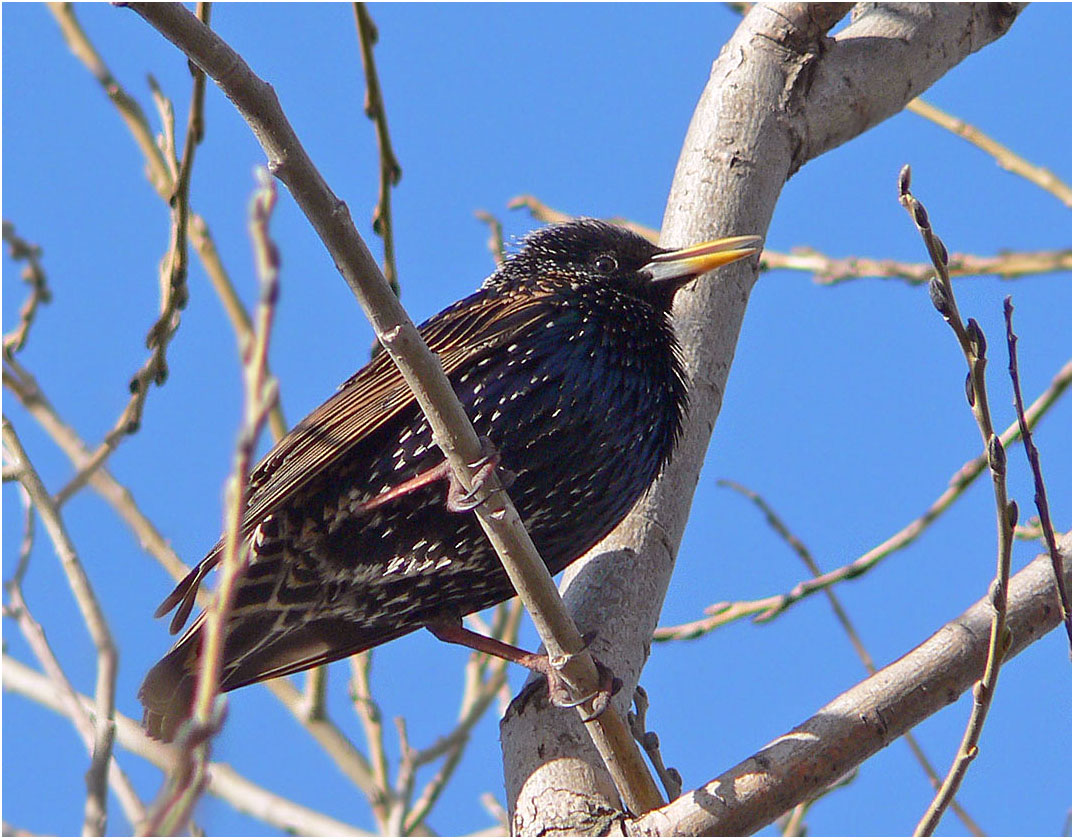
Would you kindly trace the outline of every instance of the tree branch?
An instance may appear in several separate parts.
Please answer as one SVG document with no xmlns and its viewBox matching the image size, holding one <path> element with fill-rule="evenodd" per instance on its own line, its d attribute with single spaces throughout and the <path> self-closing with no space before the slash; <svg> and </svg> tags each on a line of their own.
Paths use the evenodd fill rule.
<svg viewBox="0 0 1075 840">
<path fill-rule="evenodd" d="M 756 4 L 715 62 L 688 130 L 665 211 L 660 242 L 667 247 L 727 235 L 765 232 L 786 179 L 809 160 L 853 138 L 898 111 L 963 58 L 1004 34 L 1019 7 L 976 5 L 862 5 L 858 17 L 832 39 L 825 33 L 850 6 L 843 4 Z M 756 270 L 743 262 L 723 272 L 721 283 L 694 282 L 677 295 L 674 314 L 692 395 L 692 405 L 676 455 L 658 483 L 612 535 L 564 573 L 565 602 L 583 630 L 599 632 L 592 649 L 624 682 L 621 701 L 630 698 L 645 660 L 721 400 Z M 608 807 L 607 785 L 594 754 L 571 723 L 532 703 L 521 715 L 509 715 L 501 726 L 508 798 L 515 834 L 527 834 L 542 827 L 544 797 L 566 788 L 583 803 L 560 829 L 581 831 L 588 816 Z"/>
<path fill-rule="evenodd" d="M 334 819 L 275 794 L 240 775 L 229 765 L 212 761 L 208 766 L 208 791 L 238 810 L 293 834 L 312 836 L 369 836 L 368 832 Z M 3 658 L 3 690 L 15 692 L 59 714 L 70 716 L 71 711 L 62 704 L 47 676 L 4 653 Z M 139 722 L 117 712 L 115 721 L 117 741 L 124 749 L 167 771 L 175 762 L 176 747 L 152 739 L 145 735 Z M 76 693 L 75 698 L 85 711 L 92 710 L 92 700 Z"/>
<path fill-rule="evenodd" d="M 1062 201 L 1068 208 L 1072 207 L 1072 188 L 1047 168 L 1034 165 L 1012 150 L 1001 144 L 974 126 L 919 98 L 915 98 L 908 103 L 907 109 L 955 134 L 993 157 L 1001 168 L 1029 181 Z"/>
<path fill-rule="evenodd" d="M 1068 639 L 1070 653 L 1072 642 L 1072 623 L 1070 594 L 1062 585 L 1062 563 L 1052 524 L 1044 481 L 1041 471 L 1039 451 L 1033 441 L 1030 427 L 1024 407 L 1018 365 L 1016 346 L 1018 338 L 1014 331 L 1012 319 L 1013 307 L 1010 296 L 1005 299 L 1004 308 L 1009 358 L 1009 372 L 1013 389 L 1013 401 L 1017 416 L 1017 420 L 1034 481 L 1034 501 L 1039 514 L 1042 536 L 1048 548 L 1058 583 L 1058 598 Z"/>
<path fill-rule="evenodd" d="M 346 205 L 335 196 L 307 155 L 281 109 L 272 87 L 259 79 L 233 50 L 180 4 L 131 3 L 131 7 L 197 63 L 221 87 L 251 127 L 267 155 L 269 171 L 284 182 L 320 236 L 375 329 L 378 338 L 400 370 L 415 395 L 452 470 L 467 492 L 474 486 L 474 467 L 483 457 L 479 441 L 437 359 L 426 346 L 380 272 L 373 257 L 355 229 Z M 530 613 L 552 663 L 561 670 L 567 683 L 586 694 L 598 688 L 598 672 L 581 636 L 565 609 L 554 585 L 508 496 L 494 476 L 482 488 L 491 491 L 488 501 L 474 511 L 503 564 L 511 582 Z M 625 804 L 634 813 L 642 813 L 663 801 L 621 715 L 612 707 L 586 727 Z M 579 705 L 579 715 L 587 718 L 593 711 L 590 700 Z"/>
<path fill-rule="evenodd" d="M 95 716 L 91 763 L 85 777 L 88 789 L 84 828 L 85 834 L 104 835 L 107 819 L 107 784 L 113 744 L 116 682 L 118 664 L 117 653 L 106 618 L 57 508 L 25 451 L 6 415 L 2 420 L 3 447 L 20 473 L 19 480 L 39 514 L 53 544 L 97 654 L 97 668 L 95 692 Z"/>
<path fill-rule="evenodd" d="M 1018 507 L 1014 500 L 1008 501 L 1006 481 L 1006 453 L 1003 445 L 993 430 L 985 378 L 987 341 L 984 334 L 973 317 L 963 324 L 947 269 L 947 248 L 932 229 L 925 207 L 910 193 L 911 168 L 905 164 L 899 174 L 899 200 L 912 218 L 922 237 L 935 268 L 935 275 L 929 283 L 930 298 L 934 306 L 952 329 L 963 352 L 968 369 L 965 385 L 965 394 L 982 436 L 993 482 L 998 536 L 996 575 L 990 589 L 994 609 L 990 649 L 983 676 L 975 688 L 973 709 L 960 746 L 949 772 L 915 831 L 916 836 L 931 835 L 978 752 L 977 746 L 992 699 L 1008 642 L 1006 626 L 1007 599 L 1014 528 L 1018 522 Z"/>
<path fill-rule="evenodd" d="M 817 793 L 925 719 L 949 704 L 980 678 L 988 655 L 993 615 L 992 599 L 986 596 L 910 652 L 820 709 L 815 715 L 730 770 L 658 810 L 624 826 L 629 836 L 684 835 L 750 835 L 771 822 L 797 803 Z M 1056 587 L 1049 556 L 1041 554 L 1010 580 L 1008 621 L 1012 643 L 1006 654 L 1009 659 L 1059 625 L 1062 617 L 1056 605 Z M 1061 539 L 1067 586 L 1071 586 L 1071 532 Z"/>
</svg>

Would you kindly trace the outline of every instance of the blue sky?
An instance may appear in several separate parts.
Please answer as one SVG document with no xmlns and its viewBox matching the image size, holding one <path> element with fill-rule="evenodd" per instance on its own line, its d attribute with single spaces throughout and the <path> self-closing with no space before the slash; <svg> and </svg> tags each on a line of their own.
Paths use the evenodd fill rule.
<svg viewBox="0 0 1075 840">
<path fill-rule="evenodd" d="M 659 224 L 682 137 L 712 61 L 738 20 L 724 5 L 410 5 L 372 6 L 381 37 L 376 56 L 403 179 L 393 198 L 403 302 L 417 322 L 473 290 L 493 267 L 476 209 L 497 213 L 511 237 L 536 225 L 507 201 L 529 192 L 562 211 Z M 807 575 L 748 502 L 715 484 L 726 476 L 762 492 L 828 570 L 855 558 L 919 515 L 943 490 L 951 474 L 979 451 L 979 437 L 963 397 L 963 357 L 921 288 L 873 278 L 824 289 L 800 272 L 763 274 L 752 294 L 729 383 L 663 614 L 664 625 L 696 619 L 709 603 L 785 592 Z M 64 417 L 90 442 L 99 441 L 121 411 L 157 305 L 157 264 L 168 242 L 168 212 L 143 178 L 141 157 L 98 85 L 68 51 L 43 5 L 3 6 L 3 217 L 41 246 L 55 300 L 41 312 L 22 358 Z M 923 260 L 922 244 L 896 199 L 896 173 L 904 162 L 914 166 L 914 187 L 950 251 L 989 255 L 1002 250 L 1070 248 L 1071 211 L 959 139 L 906 112 L 807 166 L 788 182 L 765 237 L 773 249 L 809 246 L 829 255 Z M 696 786 L 739 761 L 860 679 L 862 667 L 819 596 L 768 625 L 737 624 L 696 642 L 656 645 L 643 677 L 666 760 Z M 150 393 L 142 429 L 108 463 L 184 559 L 194 563 L 215 540 L 241 402 L 234 339 L 200 265 L 192 258 L 189 304 L 169 353 L 169 382 Z M 350 8 L 342 5 L 217 5 L 213 25 L 274 86 L 299 136 L 378 254 L 368 220 L 377 193 L 375 136 L 362 111 L 363 84 Z M 984 739 L 959 799 L 990 834 L 1058 833 L 1071 806 L 1070 667 L 1063 635 L 1056 632 L 1005 668 Z M 925 97 L 1071 182 L 1071 7 L 1032 4 L 1005 37 L 948 73 Z M 878 663 L 895 659 L 984 594 L 992 575 L 995 539 L 991 489 L 981 480 L 914 546 L 837 591 Z M 373 334 L 314 234 L 284 191 L 271 225 L 283 258 L 283 290 L 271 354 L 288 420 L 295 424 L 366 360 Z M 165 625 L 151 616 L 171 581 L 91 490 L 65 506 L 65 519 L 121 645 L 118 709 L 137 717 L 136 690 L 146 670 L 170 644 Z M 261 687 L 238 691 L 214 755 L 259 783 L 350 823 L 373 828 L 367 804 Z M 67 834 L 80 830 L 86 759 L 70 723 L 7 692 L 3 709 L 3 819 L 33 832 Z M 990 339 L 989 385 L 996 426 L 1012 422 L 1000 301 L 1013 295 L 1025 398 L 1031 402 L 1071 355 L 1070 276 L 1056 273 L 1013 282 L 979 277 L 955 283 L 963 315 L 976 317 Z M 210 85 L 190 201 L 209 222 L 233 279 L 248 303 L 255 297 L 245 212 L 261 150 L 224 97 Z M 455 719 L 464 653 L 418 634 L 376 652 L 373 685 L 386 719 L 405 714 L 413 744 L 426 745 Z M 864 764 L 854 782 L 815 806 L 807 820 L 814 834 L 909 833 L 931 797 L 928 784 L 901 742 Z M 190 84 L 185 60 L 131 11 L 95 4 L 77 12 L 114 73 L 157 122 L 145 79 L 151 71 L 184 120 Z M 25 585 L 27 599 L 79 690 L 93 690 L 92 650 L 48 540 L 41 531 Z M 486 790 L 503 800 L 497 722 L 491 714 L 479 725 L 452 789 L 429 823 L 444 834 L 473 831 L 491 823 L 477 799 Z M 1071 523 L 1071 401 L 1066 395 L 1036 432 L 1057 529 Z M 71 466 L 6 392 L 3 405 L 50 490 L 66 482 Z M 970 710 L 966 696 L 916 730 L 936 766 L 947 768 Z M 267 828 L 206 797 L 197 815 L 210 834 L 262 834 Z M 23 518 L 15 489 L 3 486 L 3 571 L 12 575 Z M 3 327 L 14 327 L 25 290 L 6 252 L 3 265 Z M 1012 449 L 1010 487 L 1025 518 L 1034 507 L 1022 449 Z M 330 711 L 360 740 L 339 666 L 330 682 Z M 160 772 L 120 750 L 121 761 L 147 800 L 159 786 Z M 5 650 L 24 661 L 34 661 L 12 622 L 4 620 Z M 110 832 L 130 831 L 113 801 Z M 1016 568 L 1037 553 L 1036 545 L 1019 544 Z M 939 833 L 963 834 L 963 825 L 948 815 Z"/>
</svg>

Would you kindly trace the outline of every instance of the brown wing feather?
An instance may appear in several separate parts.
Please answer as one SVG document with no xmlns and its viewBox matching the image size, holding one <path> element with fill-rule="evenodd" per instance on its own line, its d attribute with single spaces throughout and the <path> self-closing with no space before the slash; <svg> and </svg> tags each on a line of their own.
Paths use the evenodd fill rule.
<svg viewBox="0 0 1075 840">
<path fill-rule="evenodd" d="M 414 397 L 395 364 L 383 353 L 345 382 L 336 393 L 304 419 L 272 448 L 252 471 L 247 505 L 242 524 L 243 538 L 247 538 L 258 524 L 294 494 L 331 468 L 372 431 L 386 423 L 414 403 Z M 545 295 L 521 292 L 509 297 L 493 297 L 480 291 L 434 317 L 419 328 L 424 340 L 439 357 L 445 373 L 449 375 L 473 359 L 502 344 L 549 313 L 549 300 Z M 201 582 L 219 561 L 223 542 L 219 542 L 156 609 L 157 618 L 180 606 L 170 625 L 170 632 L 176 634 L 190 617 Z"/>
</svg>

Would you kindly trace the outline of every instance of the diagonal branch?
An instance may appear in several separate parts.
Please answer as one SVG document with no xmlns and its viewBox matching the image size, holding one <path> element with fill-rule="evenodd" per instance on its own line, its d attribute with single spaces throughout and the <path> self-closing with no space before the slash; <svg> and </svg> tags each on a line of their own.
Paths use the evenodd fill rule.
<svg viewBox="0 0 1075 840">
<path fill-rule="evenodd" d="M 735 767 L 666 806 L 626 825 L 627 835 L 665 835 L 674 832 L 682 836 L 750 835 L 778 818 L 793 805 L 816 794 L 925 719 L 955 700 L 979 679 L 988 655 L 993 614 L 992 599 L 986 596 L 904 656 L 830 702 L 810 718 Z M 1049 556 L 1041 554 L 1011 579 L 1008 619 L 1012 642 L 1005 655 L 1009 659 L 1059 625 L 1055 585 Z M 1061 539 L 1066 585 L 1071 586 L 1071 533 Z"/>
<path fill-rule="evenodd" d="M 239 811 L 292 834 L 310 836 L 368 836 L 368 832 L 329 817 L 271 792 L 240 775 L 230 765 L 214 762 L 208 765 L 208 791 Z M 54 687 L 46 676 L 4 653 L 3 658 L 3 689 L 22 695 L 61 715 L 71 716 L 71 712 L 56 695 Z M 164 770 L 170 769 L 175 761 L 176 747 L 148 738 L 137 721 L 117 712 L 116 717 L 117 742 L 125 749 Z M 76 693 L 75 699 L 87 713 L 92 709 L 92 700 Z"/>
<path fill-rule="evenodd" d="M 378 32 L 365 4 L 356 2 L 353 7 L 366 81 L 364 112 L 375 125 L 379 157 L 379 185 L 378 200 L 373 217 L 373 227 L 375 232 L 382 237 L 384 245 L 384 276 L 397 297 L 400 293 L 396 263 L 391 208 L 391 189 L 400 182 L 402 170 L 391 144 L 388 128 L 387 115 L 373 54 L 373 47 L 378 39 Z"/>
<path fill-rule="evenodd" d="M 923 534 L 928 527 L 942 515 L 982 473 L 988 465 L 988 456 L 983 453 L 967 462 L 951 476 L 946 489 L 927 509 L 924 513 L 876 546 L 849 563 L 798 584 L 788 592 L 752 601 L 722 602 L 707 607 L 708 617 L 673 627 L 661 627 L 654 631 L 654 641 L 670 641 L 696 638 L 741 618 L 752 616 L 757 623 L 772 620 L 795 603 L 836 583 L 853 579 L 867 572 L 884 559 L 909 545 Z M 1072 364 L 1070 359 L 1053 378 L 1050 384 L 1026 411 L 1027 428 L 1034 429 L 1044 415 L 1072 385 Z M 1013 422 L 1000 436 L 1001 443 L 1007 448 L 1022 435 L 1018 422 Z"/>
<path fill-rule="evenodd" d="M 1009 357 L 1009 372 L 1012 383 L 1017 420 L 1034 481 L 1035 490 L 1034 499 L 1039 515 L 1043 539 L 1047 545 L 1058 584 L 1058 598 L 1071 651 L 1072 638 L 1071 595 L 1062 584 L 1062 563 L 1051 520 L 1043 476 L 1041 472 L 1039 452 L 1033 441 L 1030 427 L 1025 413 L 1019 374 L 1016 347 L 1017 339 L 1012 322 L 1013 307 L 1010 296 L 1005 299 L 1004 309 Z"/>
<path fill-rule="evenodd" d="M 116 681 L 118 656 L 106 618 L 57 508 L 6 416 L 2 420 L 3 446 L 19 472 L 19 480 L 39 514 L 53 544 L 97 653 L 97 670 L 95 692 L 95 719 L 91 763 L 86 775 L 88 792 L 84 828 L 84 833 L 103 836 L 107 818 L 107 783 L 113 745 Z"/>
<path fill-rule="evenodd" d="M 259 79 L 230 47 L 179 4 L 133 3 L 129 6 L 174 43 L 218 83 L 251 126 L 268 157 L 269 170 L 286 185 L 319 234 L 374 327 L 379 340 L 399 368 L 431 425 L 434 437 L 463 488 L 469 492 L 474 484 L 474 467 L 483 457 L 479 441 L 438 361 L 426 347 L 354 227 L 347 206 L 335 196 L 309 158 L 287 120 L 270 85 Z M 567 682 L 587 694 L 599 685 L 597 670 L 549 575 L 507 494 L 495 477 L 483 487 L 491 492 L 489 500 L 474 512 L 501 560 L 513 585 L 529 611 L 552 662 L 559 666 Z M 586 727 L 628 808 L 640 814 L 663 801 L 621 716 L 612 707 Z M 589 701 L 578 706 L 583 718 L 594 712 Z"/>
<path fill-rule="evenodd" d="M 49 8 L 56 20 L 71 51 L 93 75 L 116 108 L 145 158 L 147 176 L 157 195 L 171 206 L 176 185 L 173 171 L 157 144 L 147 118 L 137 102 L 113 75 L 77 20 L 72 4 L 50 3 Z M 252 338 L 251 319 L 223 264 L 208 225 L 204 218 L 190 209 L 187 226 L 190 240 L 198 254 L 206 273 L 231 323 L 241 350 Z M 201 104 L 204 93 L 204 73 L 194 67 L 191 109 L 189 113 L 186 148 L 192 149 L 205 130 Z M 287 433 L 287 425 L 278 401 L 270 416 L 270 426 L 275 440 Z M 197 14 L 208 22 L 208 3 L 199 3 Z M 185 164 L 179 163 L 180 172 Z"/>
<path fill-rule="evenodd" d="M 940 126 L 962 138 L 992 156 L 1000 167 L 1027 180 L 1056 197 L 1068 207 L 1072 207 L 1072 188 L 1047 168 L 1034 165 L 1007 147 L 987 135 L 979 129 L 959 118 L 953 116 L 917 96 L 906 105 L 908 110 Z"/>
<path fill-rule="evenodd" d="M 761 510 L 769 526 L 781 537 L 803 562 L 815 578 L 823 574 L 812 554 L 803 541 L 792 532 L 766 500 L 757 492 L 735 482 L 722 480 L 719 484 L 739 492 Z M 872 675 L 877 672 L 877 668 L 862 639 L 841 602 L 830 587 L 824 590 L 832 610 L 868 674 Z M 903 737 L 935 790 L 941 783 L 930 761 L 912 733 L 907 731 Z M 974 836 L 984 836 L 984 832 L 954 798 L 951 804 L 954 811 Z M 795 821 L 800 823 L 808 802 L 800 802 L 795 809 Z M 789 832 L 785 831 L 785 836 L 793 836 Z"/>
<path fill-rule="evenodd" d="M 1017 503 L 1007 497 L 1006 449 L 993 430 L 985 378 L 987 342 L 984 333 L 973 318 L 963 323 L 947 269 L 947 249 L 930 224 L 925 207 L 910 192 L 911 168 L 906 164 L 899 173 L 899 201 L 913 219 L 937 272 L 929 285 L 929 296 L 934 306 L 952 329 L 963 352 L 968 369 L 965 385 L 965 393 L 982 437 L 993 483 L 997 534 L 997 552 L 995 577 L 990 587 L 990 596 L 994 611 L 991 628 L 989 653 L 981 679 L 975 686 L 972 711 L 955 758 L 945 779 L 915 830 L 915 836 L 931 836 L 978 752 L 978 744 L 996 687 L 1000 669 L 1010 642 L 1006 625 L 1013 533 L 1018 521 Z"/>
<path fill-rule="evenodd" d="M 5 220 L 2 226 L 3 241 L 8 244 L 11 259 L 15 261 L 27 261 L 20 276 L 31 288 L 30 295 L 20 310 L 20 324 L 3 337 L 3 352 L 5 357 L 10 357 L 23 348 L 28 337 L 29 330 L 35 319 L 38 307 L 51 301 L 51 294 L 41 262 L 42 249 L 37 245 L 30 243 L 18 236 L 12 223 Z"/>
</svg>

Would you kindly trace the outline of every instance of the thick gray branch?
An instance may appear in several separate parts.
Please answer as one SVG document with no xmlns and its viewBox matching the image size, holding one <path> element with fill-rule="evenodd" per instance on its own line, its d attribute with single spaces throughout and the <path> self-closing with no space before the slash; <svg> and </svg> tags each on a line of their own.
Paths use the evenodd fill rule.
<svg viewBox="0 0 1075 840">
<path fill-rule="evenodd" d="M 1005 33 L 1021 7 L 1009 5 L 877 4 L 858 6 L 852 23 L 832 39 L 825 34 L 847 7 L 803 4 L 757 4 L 718 56 L 687 133 L 666 208 L 661 243 L 673 247 L 725 235 L 765 233 L 784 182 L 805 162 L 849 140 L 893 114 L 960 61 Z M 692 404 L 685 435 L 670 468 L 619 529 L 564 575 L 565 601 L 581 630 L 599 632 L 591 650 L 625 682 L 617 701 L 626 706 L 646 659 L 705 454 L 719 409 L 755 272 L 746 262 L 722 270 L 720 282 L 702 278 L 678 295 L 674 314 L 692 386 Z M 594 829 L 614 802 L 600 764 L 575 720 L 532 702 L 501 724 L 507 793 L 515 833 Z M 575 805 L 546 820 L 555 790 L 571 790 Z"/>
<path fill-rule="evenodd" d="M 745 761 L 698 789 L 626 826 L 630 835 L 750 835 L 770 823 L 799 802 L 814 796 L 919 723 L 957 699 L 981 677 L 989 647 L 993 608 L 988 595 L 900 659 L 834 699 L 808 720 L 778 738 Z M 1057 600 L 1056 584 L 1049 555 L 1041 554 L 1010 580 L 1008 626 L 1012 635 L 1008 659 L 1059 625 L 1062 617 Z M 1060 541 L 1067 589 L 1071 588 L 1071 532 Z"/>
</svg>

